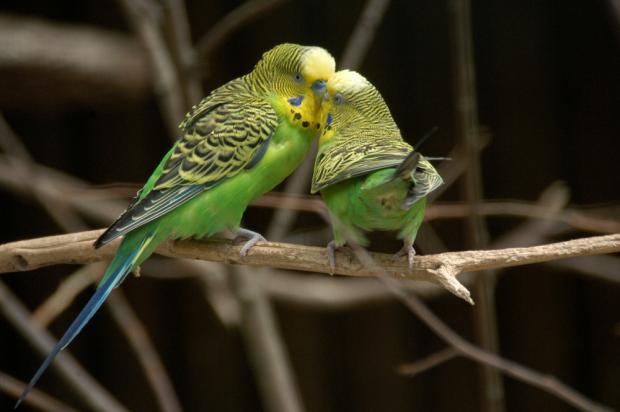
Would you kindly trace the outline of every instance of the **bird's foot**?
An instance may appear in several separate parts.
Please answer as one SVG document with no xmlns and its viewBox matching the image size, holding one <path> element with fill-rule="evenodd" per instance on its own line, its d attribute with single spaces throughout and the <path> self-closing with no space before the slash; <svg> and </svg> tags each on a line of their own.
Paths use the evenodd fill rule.
<svg viewBox="0 0 620 412">
<path fill-rule="evenodd" d="M 330 275 L 334 275 L 336 268 L 336 263 L 335 252 L 338 247 L 336 245 L 335 240 L 331 240 L 326 247 L 326 251 L 327 255 L 329 270 Z"/>
<path fill-rule="evenodd" d="M 407 256 L 408 266 L 409 272 L 412 272 L 413 268 L 413 263 L 416 252 L 412 244 L 405 242 L 400 250 L 393 255 L 394 260 L 396 260 L 406 255 Z"/>
<path fill-rule="evenodd" d="M 248 239 L 242 247 L 239 254 L 243 257 L 245 257 L 250 249 L 260 241 L 266 241 L 266 239 L 259 233 L 243 228 L 239 228 L 236 233 L 236 237 L 243 237 Z"/>
</svg>

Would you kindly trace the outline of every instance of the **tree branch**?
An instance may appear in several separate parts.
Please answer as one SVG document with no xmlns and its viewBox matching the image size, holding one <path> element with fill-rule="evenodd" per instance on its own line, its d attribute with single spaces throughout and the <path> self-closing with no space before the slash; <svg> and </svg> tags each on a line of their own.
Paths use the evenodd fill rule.
<svg viewBox="0 0 620 412">
<path fill-rule="evenodd" d="M 225 16 L 212 26 L 210 30 L 199 39 L 196 44 L 196 49 L 198 56 L 199 64 L 204 65 L 215 50 L 234 32 L 244 25 L 277 8 L 289 0 L 248 0 Z"/>
<path fill-rule="evenodd" d="M 147 53 L 150 60 L 155 91 L 158 97 L 161 113 L 167 127 L 169 136 L 175 142 L 178 133 L 177 124 L 183 117 L 187 108 L 181 93 L 181 83 L 171 55 L 161 34 L 156 20 L 160 11 L 157 3 L 151 0 L 118 0 L 128 20 Z"/>
<path fill-rule="evenodd" d="M 381 22 L 391 0 L 367 0 L 361 15 L 356 24 L 356 26 L 352 32 L 348 41 L 347 46 L 339 62 L 340 66 L 348 69 L 357 70 L 360 66 L 367 53 L 370 46 L 375 36 L 375 31 Z"/>
<path fill-rule="evenodd" d="M 161 359 L 153 344 L 145 327 L 139 319 L 121 290 L 117 289 L 108 297 L 107 307 L 127 338 L 135 353 L 145 373 L 146 377 L 149 382 L 160 409 L 164 412 L 175 412 L 182 411 L 182 408 L 175 392 L 174 387 L 168 375 Z"/>
<path fill-rule="evenodd" d="M 89 406 L 92 410 L 106 412 L 114 411 L 123 412 L 128 410 L 117 400 L 86 371 L 68 351 L 63 351 L 56 359 L 52 366 L 54 369 Z M 24 337 L 34 348 L 39 354 L 46 355 L 54 348 L 55 340 L 49 332 L 38 327 L 29 321 L 31 315 L 27 309 L 4 283 L 0 281 L 0 312 Z"/>
<path fill-rule="evenodd" d="M 44 412 L 75 412 L 77 411 L 64 403 L 34 387 L 29 396 L 24 401 L 24 403 Z M 1 391 L 15 398 L 18 398 L 26 385 L 25 383 L 1 371 L 0 372 L 0 391 Z"/>
<path fill-rule="evenodd" d="M 122 99 L 140 100 L 145 98 L 152 82 L 145 53 L 141 49 L 135 40 L 122 33 L 84 25 L 59 24 L 39 19 L 21 17 L 14 15 L 0 14 L 0 76 L 3 85 L 0 89 L 0 107 L 7 108 L 59 107 L 63 105 L 86 104 L 110 104 Z"/>
<path fill-rule="evenodd" d="M 589 237 L 533 247 L 472 251 L 449 252 L 416 257 L 412 271 L 408 273 L 406 259 L 395 259 L 390 254 L 372 253 L 373 258 L 392 278 L 422 280 L 438 283 L 452 293 L 473 304 L 469 292 L 455 277 L 461 273 L 538 263 L 570 257 L 606 254 L 620 251 L 620 234 Z M 254 266 L 261 266 L 310 272 L 328 272 L 325 248 L 281 243 L 259 242 L 245 258 L 239 255 L 240 246 L 227 241 L 184 240 L 164 242 L 156 252 L 166 256 L 180 257 Z M 96 250 L 91 245 L 102 232 L 98 230 L 26 240 L 0 245 L 0 273 L 30 270 L 55 264 L 88 263 L 112 256 L 119 241 Z M 374 271 L 366 267 L 356 259 L 350 250 L 338 251 L 336 274 L 351 276 L 375 276 Z"/>
</svg>

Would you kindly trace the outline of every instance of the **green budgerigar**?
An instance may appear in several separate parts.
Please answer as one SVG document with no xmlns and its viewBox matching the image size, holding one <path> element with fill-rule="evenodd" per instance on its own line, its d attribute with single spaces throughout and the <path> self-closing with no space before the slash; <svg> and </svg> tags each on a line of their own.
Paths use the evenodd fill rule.
<svg viewBox="0 0 620 412">
<path fill-rule="evenodd" d="M 321 118 L 322 127 L 312 181 L 312 193 L 320 192 L 330 214 L 334 239 L 327 246 L 330 269 L 335 271 L 335 249 L 344 245 L 349 239 L 364 247 L 368 242 L 364 232 L 376 230 L 395 230 L 404 244 L 398 255 L 407 254 L 410 269 L 415 253 L 413 245 L 424 215 L 427 195 L 443 183 L 442 179 L 430 162 L 403 140 L 400 132 L 384 100 L 376 88 L 362 76 L 354 71 L 344 70 L 336 72 L 328 82 L 328 96 L 323 103 Z"/>
<path fill-rule="evenodd" d="M 188 113 L 180 126 L 182 136 L 164 157 L 135 199 L 118 219 L 94 244 L 98 248 L 119 237 L 125 237 L 93 295 L 37 371 L 20 397 L 16 406 L 23 400 L 58 353 L 76 337 L 114 289 L 154 251 L 163 240 L 211 236 L 227 230 L 249 239 L 240 250 L 243 256 L 258 241 L 264 239 L 257 233 L 240 228 L 241 217 L 249 203 L 284 180 L 303 160 L 320 128 L 318 121 L 322 100 L 326 94 L 326 82 L 335 70 L 334 58 L 322 48 L 283 43 L 265 53 L 252 72 L 229 82 L 212 92 Z"/>
</svg>

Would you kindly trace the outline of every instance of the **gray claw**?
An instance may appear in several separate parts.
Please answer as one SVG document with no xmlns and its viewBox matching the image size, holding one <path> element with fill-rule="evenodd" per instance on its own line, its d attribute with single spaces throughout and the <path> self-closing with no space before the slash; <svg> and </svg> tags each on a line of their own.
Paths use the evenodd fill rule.
<svg viewBox="0 0 620 412">
<path fill-rule="evenodd" d="M 250 249 L 255 246 L 257 242 L 262 241 L 266 241 L 266 239 L 260 234 L 256 232 L 243 228 L 239 228 L 236 234 L 238 238 L 239 237 L 244 237 L 248 239 L 241 249 L 239 254 L 243 257 L 245 257 Z"/>
<path fill-rule="evenodd" d="M 329 271 L 330 275 L 334 275 L 336 267 L 335 250 L 336 252 L 337 247 L 335 241 L 336 240 L 331 240 L 326 247 L 327 256 L 328 260 L 328 264 L 330 272 Z"/>
<path fill-rule="evenodd" d="M 408 266 L 409 272 L 412 272 L 414 259 L 416 252 L 412 244 L 405 242 L 400 250 L 394 255 L 394 259 L 397 259 L 405 255 L 407 256 Z"/>
</svg>

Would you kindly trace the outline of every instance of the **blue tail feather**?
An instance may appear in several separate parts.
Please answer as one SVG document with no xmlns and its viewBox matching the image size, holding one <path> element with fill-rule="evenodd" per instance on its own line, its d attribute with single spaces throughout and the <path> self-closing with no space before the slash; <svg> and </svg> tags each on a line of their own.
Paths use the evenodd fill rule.
<svg viewBox="0 0 620 412">
<path fill-rule="evenodd" d="M 43 374 L 61 350 L 68 346 L 95 314 L 105 301 L 113 289 L 119 285 L 126 277 L 141 254 L 144 248 L 153 238 L 152 234 L 148 234 L 137 246 L 130 250 L 126 256 L 122 256 L 120 249 L 108 269 L 96 291 L 74 321 L 71 324 L 63 336 L 57 343 L 32 378 L 24 390 L 13 408 L 17 408 L 33 388 Z"/>
</svg>

